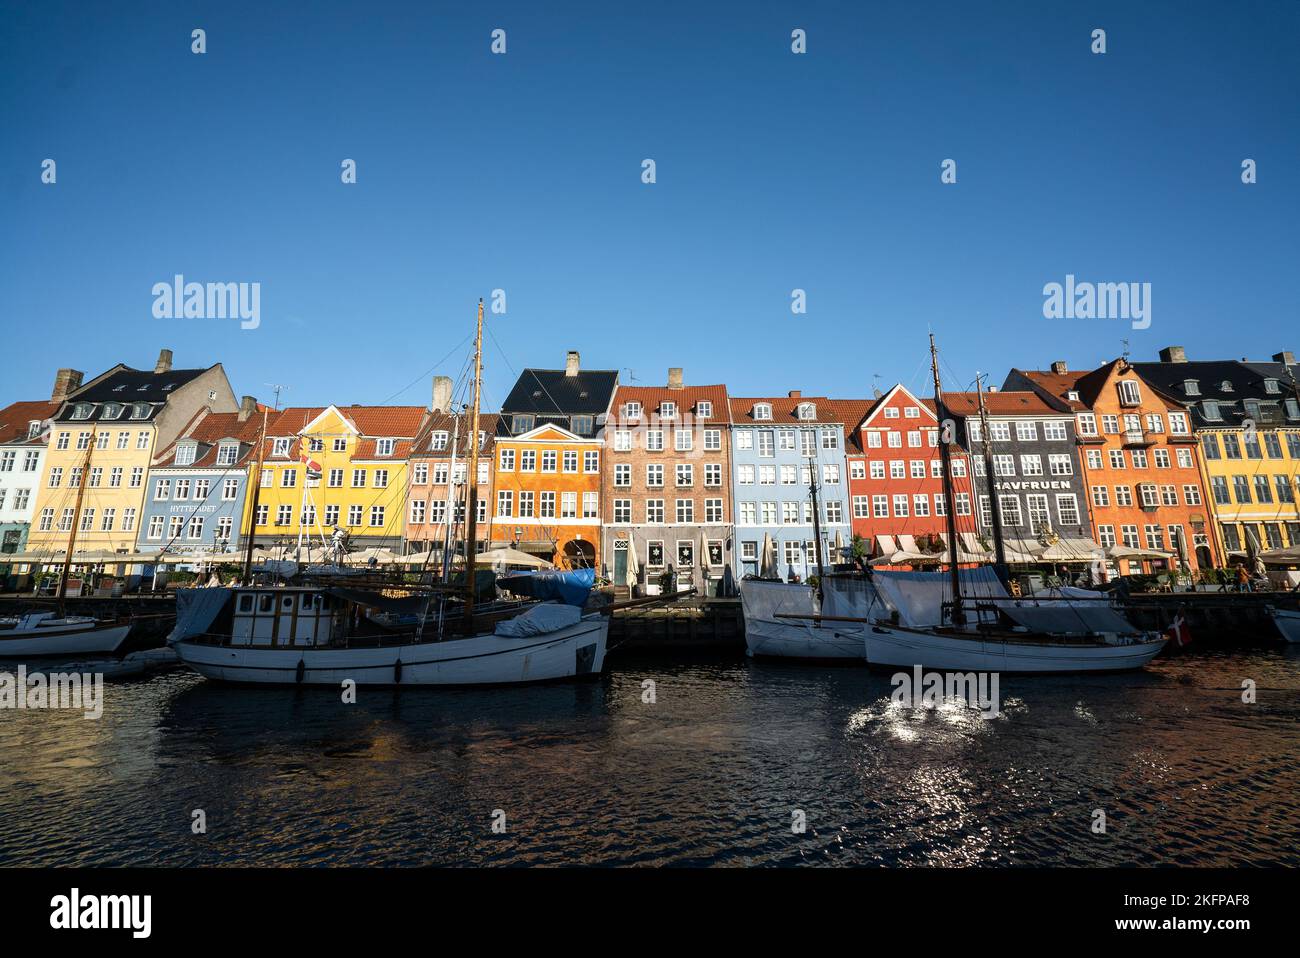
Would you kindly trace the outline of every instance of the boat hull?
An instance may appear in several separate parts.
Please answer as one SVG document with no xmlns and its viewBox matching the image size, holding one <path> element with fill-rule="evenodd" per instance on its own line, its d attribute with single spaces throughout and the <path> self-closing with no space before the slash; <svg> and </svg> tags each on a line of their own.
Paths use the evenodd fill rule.
<svg viewBox="0 0 1300 958">
<path fill-rule="evenodd" d="M 928 631 L 875 624 L 865 630 L 865 655 L 869 665 L 905 668 L 921 667 L 941 671 L 991 671 L 1003 673 L 1074 673 L 1122 671 L 1142 668 L 1160 652 L 1167 640 L 1163 637 L 1122 645 L 1082 646 L 1060 643 L 1013 642 L 948 636 Z"/>
<path fill-rule="evenodd" d="M 787 658 L 810 660 L 862 661 L 864 657 L 863 634 L 862 629 L 848 628 L 833 628 L 825 624 L 816 627 L 810 621 L 806 624 L 788 623 L 780 620 L 752 619 L 747 617 L 745 621 L 745 635 L 748 655 L 755 657 Z"/>
<path fill-rule="evenodd" d="M 1289 644 L 1300 644 L 1300 612 L 1286 610 L 1274 609 L 1270 614 L 1283 639 Z"/>
<path fill-rule="evenodd" d="M 110 654 L 116 652 L 132 629 L 129 624 L 76 630 L 72 629 L 51 628 L 0 632 L 0 659 L 31 659 L 77 655 L 92 653 Z"/>
<path fill-rule="evenodd" d="M 490 634 L 455 640 L 373 648 L 267 648 L 211 645 L 182 641 L 173 644 L 182 662 L 208 679 L 245 684 L 337 686 L 350 679 L 360 686 L 463 686 L 520 684 L 598 675 L 603 669 L 610 618 L 598 615 L 551 634 L 515 638 Z"/>
</svg>

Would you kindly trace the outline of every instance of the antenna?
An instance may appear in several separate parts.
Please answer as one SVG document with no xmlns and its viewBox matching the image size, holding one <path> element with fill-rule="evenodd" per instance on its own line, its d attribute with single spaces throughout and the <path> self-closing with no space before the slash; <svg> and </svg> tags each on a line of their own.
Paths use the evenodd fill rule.
<svg viewBox="0 0 1300 958">
<path fill-rule="evenodd" d="M 1122 356 L 1126 366 L 1129 362 L 1130 346 L 1129 340 L 1126 338 L 1121 340 L 1124 348 Z"/>
<path fill-rule="evenodd" d="M 287 385 L 270 383 L 264 383 L 264 385 L 272 389 L 275 396 L 274 411 L 279 411 L 280 392 L 289 390 L 291 387 Z"/>
<path fill-rule="evenodd" d="M 628 374 L 628 378 L 630 382 L 640 382 L 641 380 L 635 374 L 635 370 L 628 367 L 623 368 Z"/>
</svg>

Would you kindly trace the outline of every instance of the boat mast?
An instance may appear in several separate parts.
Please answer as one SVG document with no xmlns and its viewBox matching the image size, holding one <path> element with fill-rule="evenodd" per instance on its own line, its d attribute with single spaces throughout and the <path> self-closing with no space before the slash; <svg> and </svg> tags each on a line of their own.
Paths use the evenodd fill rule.
<svg viewBox="0 0 1300 958">
<path fill-rule="evenodd" d="M 455 507 L 457 500 L 455 493 L 456 452 L 459 440 L 459 414 L 452 410 L 453 428 L 450 461 L 448 474 L 446 509 L 444 516 L 442 579 L 445 582 L 449 580 L 454 546 L 453 528 Z"/>
<path fill-rule="evenodd" d="M 241 579 L 243 585 L 252 585 L 251 573 L 254 544 L 254 533 L 260 497 L 260 480 L 264 462 L 266 432 L 268 423 L 268 411 L 264 405 L 263 414 L 263 422 L 259 431 L 258 444 L 258 456 L 255 464 L 251 465 L 249 482 L 252 486 L 253 494 L 249 517 L 245 558 Z"/>
<path fill-rule="evenodd" d="M 470 423 L 469 452 L 466 481 L 467 485 L 466 500 L 467 509 L 466 542 L 466 591 L 465 614 L 466 632 L 471 631 L 475 598 L 475 566 L 477 491 L 477 474 L 479 446 L 479 412 L 481 392 L 483 309 L 483 300 L 479 299 L 475 345 L 473 391 Z"/>
<path fill-rule="evenodd" d="M 999 576 L 1002 576 L 1007 564 L 1005 545 L 1002 530 L 1000 498 L 997 493 L 995 473 L 991 442 L 991 432 L 983 393 L 982 377 L 977 376 L 977 389 L 981 427 L 983 458 L 985 465 L 986 481 L 989 489 L 995 553 L 995 560 Z"/>
<path fill-rule="evenodd" d="M 817 488 L 816 462 L 814 457 L 809 457 L 810 481 L 809 485 L 811 498 L 814 534 L 814 546 L 816 557 L 818 580 L 817 593 L 820 601 L 823 597 L 823 587 L 824 573 L 822 561 L 822 545 Z"/>
<path fill-rule="evenodd" d="M 75 501 L 71 526 L 65 559 L 62 566 L 59 585 L 56 594 L 60 615 L 64 614 L 66 591 L 79 521 L 85 491 L 90 479 L 90 466 L 97 437 L 96 428 L 92 425 Z"/>
<path fill-rule="evenodd" d="M 945 519 L 950 545 L 949 563 L 951 586 L 953 595 L 951 620 L 954 625 L 962 625 L 967 621 L 962 605 L 959 565 L 957 561 L 957 539 L 955 497 L 953 489 L 950 445 L 941 433 L 938 445 L 941 458 L 943 491 L 945 502 Z M 937 418 L 941 432 L 945 421 L 949 418 L 944 404 L 934 334 L 929 336 Z"/>
</svg>

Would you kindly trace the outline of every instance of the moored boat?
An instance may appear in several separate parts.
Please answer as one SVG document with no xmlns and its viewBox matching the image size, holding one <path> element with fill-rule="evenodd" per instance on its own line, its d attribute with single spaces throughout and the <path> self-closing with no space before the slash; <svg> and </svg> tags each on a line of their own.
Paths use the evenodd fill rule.
<svg viewBox="0 0 1300 958">
<path fill-rule="evenodd" d="M 1300 611 L 1296 611 L 1274 608 L 1270 608 L 1269 613 L 1282 638 L 1289 644 L 1295 644 L 1300 643 Z"/>
<path fill-rule="evenodd" d="M 20 617 L 0 620 L 0 658 L 22 658 L 31 659 L 95 653 L 112 653 L 117 651 L 131 630 L 131 623 L 99 621 L 92 617 L 59 615 L 53 612 L 45 611 L 29 613 Z"/>
</svg>

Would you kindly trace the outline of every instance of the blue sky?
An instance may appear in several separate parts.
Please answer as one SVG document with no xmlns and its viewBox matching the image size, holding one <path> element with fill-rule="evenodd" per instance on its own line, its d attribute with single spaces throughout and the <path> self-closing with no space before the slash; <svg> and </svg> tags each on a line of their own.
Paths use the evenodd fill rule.
<svg viewBox="0 0 1300 958">
<path fill-rule="evenodd" d="M 478 298 L 505 289 L 508 313 L 490 318 L 485 405 L 499 404 L 522 366 L 558 366 L 574 347 L 587 367 L 618 368 L 645 384 L 663 383 L 668 365 L 683 365 L 688 383 L 725 382 L 736 395 L 804 393 L 866 397 L 875 383 L 926 386 L 926 331 L 936 332 L 952 382 L 1063 359 L 1081 368 L 1130 350 L 1142 359 L 1175 342 L 1193 358 L 1260 357 L 1300 345 L 1296 303 L 1300 76 L 1292 46 L 1300 24 L 1298 3 L 570 3 L 140 3 L 130 5 L 4 2 L 0 26 L 0 308 L 6 342 L 2 402 L 46 396 L 59 365 L 96 373 L 118 361 L 144 367 L 167 345 L 181 367 L 224 362 L 236 392 L 269 396 L 268 383 L 288 384 L 287 404 L 427 402 L 432 373 L 459 373 Z M 231 321 L 154 319 L 151 287 L 179 272 L 195 282 L 261 282 L 261 328 L 243 331 Z M 1070 273 L 1085 281 L 1152 283 L 1152 327 L 1141 331 L 1120 320 L 1044 320 L 1042 287 Z M 358 184 L 340 183 L 342 159 L 358 161 Z M 1242 159 L 1258 161 L 1258 184 L 1240 183 Z M 507 55 L 490 54 L 490 32 L 507 30 Z M 957 160 L 958 183 L 940 184 L 940 162 Z M 207 30 L 207 54 L 190 53 L 192 28 Z M 807 30 L 808 53 L 791 54 L 790 31 Z M 1089 52 L 1094 27 L 1107 30 L 1107 54 Z M 39 182 L 44 158 L 57 160 L 57 185 Z M 790 313 L 792 289 L 807 290 L 807 314 Z M 657 184 L 641 184 L 642 159 L 657 161 Z"/>
</svg>

